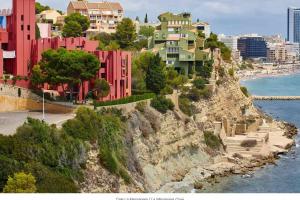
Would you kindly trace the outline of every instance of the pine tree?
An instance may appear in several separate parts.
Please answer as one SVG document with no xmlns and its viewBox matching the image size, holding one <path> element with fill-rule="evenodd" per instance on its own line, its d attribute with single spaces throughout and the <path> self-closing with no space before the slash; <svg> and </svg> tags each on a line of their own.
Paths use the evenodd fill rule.
<svg viewBox="0 0 300 200">
<path fill-rule="evenodd" d="M 148 23 L 148 17 L 147 13 L 146 13 L 144 21 L 144 23 Z"/>
</svg>

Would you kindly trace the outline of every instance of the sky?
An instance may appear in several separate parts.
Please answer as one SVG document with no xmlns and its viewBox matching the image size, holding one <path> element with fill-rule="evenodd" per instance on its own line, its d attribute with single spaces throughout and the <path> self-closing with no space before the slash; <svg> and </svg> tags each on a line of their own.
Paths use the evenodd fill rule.
<svg viewBox="0 0 300 200">
<path fill-rule="evenodd" d="M 191 12 L 193 16 L 194 20 L 199 19 L 210 23 L 213 31 L 217 33 L 223 33 L 229 35 L 233 35 L 249 33 L 257 33 L 261 35 L 271 35 L 280 34 L 285 37 L 286 33 L 287 9 L 289 6 L 300 7 L 300 0 L 119 0 L 125 10 L 125 15 L 134 19 L 137 15 L 143 21 L 146 12 L 147 13 L 150 21 L 157 21 L 157 17 L 160 13 L 168 11 L 176 13 L 185 12 Z M 36 0 L 41 3 L 48 5 L 53 8 L 65 11 L 70 0 Z M 11 6 L 10 0 L 0 0 L 0 7 L 6 8 Z M 102 0 L 88 0 L 91 2 L 98 2 Z"/>
</svg>

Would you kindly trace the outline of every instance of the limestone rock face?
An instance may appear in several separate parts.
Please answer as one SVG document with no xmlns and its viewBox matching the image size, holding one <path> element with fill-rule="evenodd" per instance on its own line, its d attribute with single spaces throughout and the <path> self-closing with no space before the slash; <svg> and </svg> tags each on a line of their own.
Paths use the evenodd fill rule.
<svg viewBox="0 0 300 200">
<path fill-rule="evenodd" d="M 226 121 L 226 131 L 232 132 L 233 128 L 232 125 L 250 118 L 257 122 L 247 125 L 248 129 L 255 129 L 259 126 L 258 122 L 262 119 L 262 115 L 253 106 L 251 98 L 248 98 L 241 92 L 239 84 L 233 79 L 226 79 L 221 85 L 217 87 L 212 97 L 208 100 L 204 100 L 194 103 L 198 112 L 196 115 L 190 118 L 184 115 L 178 110 L 178 106 L 175 106 L 175 111 L 169 111 L 164 115 L 158 112 L 149 106 L 142 112 L 135 110 L 127 113 L 128 117 L 126 135 L 126 141 L 129 153 L 128 158 L 128 171 L 135 182 L 130 185 L 125 185 L 124 182 L 104 169 L 98 161 L 97 152 L 90 151 L 89 159 L 85 173 L 85 180 L 82 184 L 82 192 L 191 192 L 194 186 L 199 180 L 210 179 L 214 182 L 214 176 L 241 171 L 242 173 L 249 168 L 244 166 L 257 165 L 252 162 L 244 162 L 242 156 L 230 157 L 226 157 L 225 151 L 221 149 L 217 151 L 209 148 L 205 144 L 203 131 L 209 130 L 214 131 L 216 122 L 221 122 Z"/>
</svg>

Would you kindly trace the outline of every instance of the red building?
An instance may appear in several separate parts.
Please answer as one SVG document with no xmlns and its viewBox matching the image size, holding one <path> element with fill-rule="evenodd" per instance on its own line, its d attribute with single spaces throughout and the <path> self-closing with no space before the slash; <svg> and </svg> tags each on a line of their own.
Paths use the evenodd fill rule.
<svg viewBox="0 0 300 200">
<path fill-rule="evenodd" d="M 131 53 L 124 51 L 102 51 L 96 50 L 98 46 L 98 41 L 91 41 L 84 38 L 61 38 L 35 39 L 35 0 L 13 0 L 13 7 L 12 11 L 8 10 L 4 10 L 0 11 L 0 16 L 4 16 L 6 19 L 6 27 L 0 27 L 0 77 L 3 77 L 4 73 L 12 76 L 29 77 L 33 66 L 41 60 L 41 56 L 44 51 L 51 49 L 65 48 L 68 50 L 83 50 L 94 54 L 100 59 L 101 65 L 97 74 L 95 74 L 95 78 L 105 78 L 110 85 L 111 90 L 109 96 L 103 100 L 111 100 L 120 98 L 131 95 Z M 87 93 L 92 89 L 93 80 L 83 83 L 83 88 L 78 88 L 78 100 L 82 100 Z M 29 88 L 31 82 L 23 80 L 24 81 L 17 81 L 17 86 Z M 51 88 L 57 90 L 62 92 L 62 88 Z"/>
</svg>

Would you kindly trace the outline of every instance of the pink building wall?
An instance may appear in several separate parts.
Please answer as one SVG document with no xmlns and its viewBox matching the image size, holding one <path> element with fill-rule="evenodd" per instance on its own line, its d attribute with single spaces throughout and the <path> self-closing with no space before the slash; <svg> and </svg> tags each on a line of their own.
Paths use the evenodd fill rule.
<svg viewBox="0 0 300 200">
<path fill-rule="evenodd" d="M 6 30 L 0 29 L 0 44 L 4 42 L 6 51 L 16 51 L 16 58 L 12 59 L 3 59 L 2 49 L 0 47 L 0 75 L 2 75 L 4 66 L 7 72 L 15 76 L 29 77 L 33 66 L 39 62 L 42 58 L 42 53 L 47 50 L 52 49 L 65 48 L 68 50 L 82 50 L 96 55 L 100 59 L 101 64 L 99 72 L 95 74 L 95 78 L 104 78 L 109 82 L 111 90 L 109 96 L 102 100 L 112 100 L 131 95 L 131 53 L 124 51 L 97 51 L 98 41 L 90 41 L 83 37 L 73 38 L 51 38 L 35 39 L 35 0 L 13 0 L 13 12 L 11 16 L 7 16 L 7 21 Z M 83 82 L 83 87 L 79 89 L 78 100 L 83 100 L 87 93 L 92 89 L 94 80 Z M 30 84 L 29 81 L 17 81 L 17 86 L 29 88 Z M 57 91 L 61 92 L 62 88 L 57 87 Z M 46 90 L 50 88 L 46 83 L 45 85 Z"/>
<path fill-rule="evenodd" d="M 3 75 L 3 51 L 4 50 L 0 49 L 0 77 L 4 76 Z M 1 42 L 0 44 L 1 46 Z"/>
</svg>

